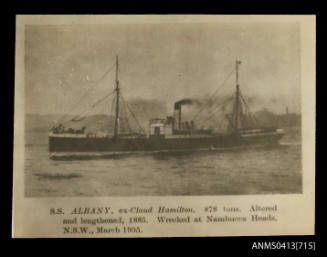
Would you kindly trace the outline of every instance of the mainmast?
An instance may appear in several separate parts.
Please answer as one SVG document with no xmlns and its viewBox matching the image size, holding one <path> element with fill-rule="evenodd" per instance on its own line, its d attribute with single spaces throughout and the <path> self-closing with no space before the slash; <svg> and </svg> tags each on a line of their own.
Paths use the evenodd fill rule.
<svg viewBox="0 0 327 257">
<path fill-rule="evenodd" d="M 119 65 L 118 62 L 118 56 L 116 56 L 116 80 L 115 78 L 116 86 L 115 90 L 116 92 L 116 102 L 115 115 L 114 132 L 114 137 L 118 137 L 119 121 L 119 103 L 120 91 L 119 87 L 118 72 Z"/>
<path fill-rule="evenodd" d="M 237 60 L 236 63 L 236 90 L 235 105 L 235 109 L 234 118 L 235 116 L 234 125 L 234 130 L 237 131 L 238 129 L 240 114 L 239 115 L 240 103 L 239 99 L 240 97 L 239 80 L 239 66 L 241 63 L 241 61 Z"/>
</svg>

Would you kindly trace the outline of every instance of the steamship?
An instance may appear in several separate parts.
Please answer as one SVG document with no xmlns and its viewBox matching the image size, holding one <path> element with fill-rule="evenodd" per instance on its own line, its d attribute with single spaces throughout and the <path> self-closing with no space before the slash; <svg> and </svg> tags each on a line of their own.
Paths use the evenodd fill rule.
<svg viewBox="0 0 327 257">
<path fill-rule="evenodd" d="M 49 137 L 49 152 L 111 152 L 142 151 L 181 150 L 204 149 L 233 147 L 255 145 L 265 145 L 278 144 L 278 142 L 284 134 L 283 129 L 272 127 L 263 127 L 247 121 L 254 119 L 249 112 L 249 108 L 241 92 L 239 82 L 239 67 L 242 61 L 237 61 L 233 71 L 236 76 L 235 91 L 228 100 L 231 101 L 232 111 L 224 116 L 228 125 L 225 133 L 217 132 L 211 128 L 206 128 L 192 120 L 188 122 L 182 121 L 182 106 L 192 104 L 193 99 L 182 99 L 174 104 L 174 114 L 165 118 L 154 118 L 149 121 L 149 130 L 147 134 L 142 128 L 137 132 L 130 130 L 123 131 L 123 127 L 128 127 L 128 121 L 122 118 L 122 105 L 127 103 L 122 98 L 120 85 L 118 77 L 119 64 L 117 55 L 115 65 L 115 85 L 114 90 L 109 93 L 113 95 L 112 106 L 114 110 L 113 132 L 103 135 L 87 132 L 85 126 L 79 129 L 66 128 L 64 124 L 59 122 L 51 129 Z M 73 122 L 77 122 L 82 118 L 78 116 L 70 120 Z M 136 115 L 130 110 L 133 117 L 137 123 Z M 201 108 L 197 114 L 201 113 Z"/>
</svg>

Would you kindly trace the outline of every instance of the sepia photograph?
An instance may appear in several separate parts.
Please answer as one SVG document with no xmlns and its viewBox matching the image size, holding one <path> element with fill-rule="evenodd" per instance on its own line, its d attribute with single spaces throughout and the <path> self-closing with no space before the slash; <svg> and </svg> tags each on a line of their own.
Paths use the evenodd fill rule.
<svg viewBox="0 0 327 257">
<path fill-rule="evenodd" d="M 314 235 L 315 188 L 315 16 L 295 15 L 29 15 L 17 15 L 16 20 L 16 33 L 13 202 L 13 237 L 156 237 L 291 235 Z"/>
<path fill-rule="evenodd" d="M 300 38 L 299 23 L 282 23 L 151 24 L 79 25 L 26 25 L 25 30 L 25 152 L 25 193 L 26 197 L 59 196 L 208 195 L 289 194 L 302 192 L 301 144 L 301 121 Z"/>
</svg>

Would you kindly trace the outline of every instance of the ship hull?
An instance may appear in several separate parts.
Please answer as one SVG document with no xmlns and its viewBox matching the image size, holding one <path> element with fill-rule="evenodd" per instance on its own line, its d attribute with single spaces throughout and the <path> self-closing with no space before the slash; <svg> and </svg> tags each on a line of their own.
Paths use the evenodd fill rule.
<svg viewBox="0 0 327 257">
<path fill-rule="evenodd" d="M 94 138 L 83 137 L 63 137 L 49 136 L 49 152 L 101 152 L 142 151 L 174 150 L 186 150 L 210 148 L 222 148 L 252 145 L 270 145 L 277 144 L 279 140 L 284 134 L 278 133 L 272 133 L 270 134 L 246 135 L 222 135 L 203 137 L 184 137 L 166 138 L 162 137 L 138 138 L 100 138 L 92 137 Z"/>
</svg>

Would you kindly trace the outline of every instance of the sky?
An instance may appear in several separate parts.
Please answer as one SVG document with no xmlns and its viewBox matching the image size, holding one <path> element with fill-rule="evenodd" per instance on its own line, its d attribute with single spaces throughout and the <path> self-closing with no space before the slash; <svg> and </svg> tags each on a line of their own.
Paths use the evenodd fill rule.
<svg viewBox="0 0 327 257">
<path fill-rule="evenodd" d="M 219 87 L 234 67 L 236 60 L 241 60 L 240 73 L 240 86 L 244 95 L 266 99 L 267 107 L 277 113 L 284 112 L 287 104 L 290 111 L 300 112 L 300 40 L 298 23 L 194 23 L 192 24 L 131 24 L 89 25 L 25 25 L 25 113 L 50 114 L 67 113 L 73 108 L 78 100 L 89 91 L 108 69 L 113 69 L 90 93 L 85 100 L 86 104 L 91 105 L 114 88 L 114 70 L 115 58 L 119 55 L 119 77 L 122 93 L 126 100 L 141 98 L 158 100 L 172 107 L 173 103 L 183 98 L 197 98 L 213 92 Z M 233 92 L 236 79 L 232 76 L 226 83 L 225 91 Z"/>
</svg>

